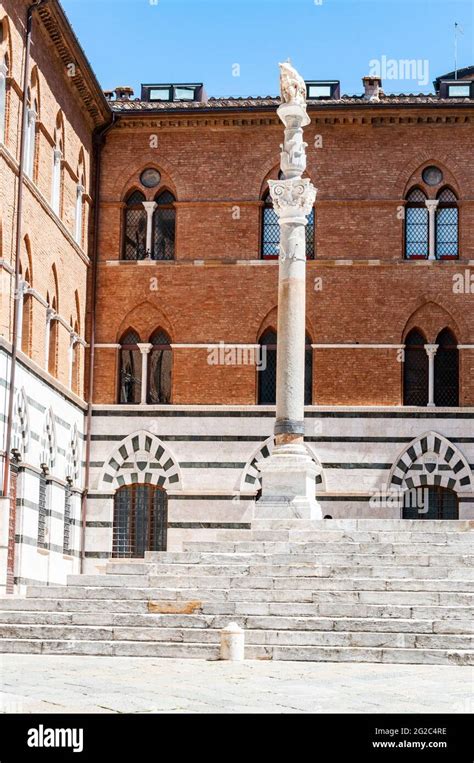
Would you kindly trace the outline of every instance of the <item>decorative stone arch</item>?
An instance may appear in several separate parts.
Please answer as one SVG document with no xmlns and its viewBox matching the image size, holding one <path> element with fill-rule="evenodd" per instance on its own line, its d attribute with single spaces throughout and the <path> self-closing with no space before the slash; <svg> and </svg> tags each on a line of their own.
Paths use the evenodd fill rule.
<svg viewBox="0 0 474 763">
<path fill-rule="evenodd" d="M 12 436 L 12 449 L 18 450 L 20 458 L 23 462 L 28 451 L 30 436 L 30 431 L 29 410 L 26 393 L 23 387 L 17 392 L 14 404 Z"/>
<path fill-rule="evenodd" d="M 247 462 L 241 476 L 239 487 L 239 491 L 246 494 L 258 492 L 261 486 L 260 472 L 258 468 L 258 463 L 270 456 L 274 448 L 274 435 L 272 435 L 262 444 L 257 448 Z M 306 442 L 304 444 L 308 454 L 315 463 L 318 469 L 316 477 L 316 487 L 325 492 L 326 488 L 325 479 L 321 463 L 319 459 L 311 447 Z"/>
<path fill-rule="evenodd" d="M 172 452 L 156 435 L 149 431 L 139 430 L 125 437 L 107 460 L 99 477 L 98 489 L 115 490 L 123 486 L 138 483 L 156 485 L 174 493 L 182 491 L 183 487 L 180 467 Z"/>
<path fill-rule="evenodd" d="M 414 310 L 406 322 L 401 335 L 401 340 L 404 341 L 409 332 L 414 328 L 418 328 L 426 337 L 428 343 L 434 343 L 440 331 L 445 328 L 449 328 L 456 337 L 458 342 L 462 343 L 462 338 L 467 337 L 466 328 L 463 321 L 455 320 L 449 311 L 440 302 L 429 299 L 426 299 Z"/>
<path fill-rule="evenodd" d="M 461 191 L 461 186 L 465 187 L 468 179 L 463 168 L 455 161 L 451 155 L 438 155 L 435 157 L 428 151 L 421 151 L 415 158 L 411 158 L 401 169 L 395 183 L 395 187 L 401 198 L 404 198 L 409 189 L 414 185 L 419 185 L 424 189 L 431 188 L 422 181 L 422 172 L 428 166 L 433 165 L 439 167 L 443 172 L 444 178 L 443 183 L 452 186 L 459 198 Z M 434 198 L 436 194 L 434 193 L 429 196 Z"/>
<path fill-rule="evenodd" d="M 66 461 L 65 476 L 70 480 L 72 484 L 78 484 L 80 475 L 80 446 L 79 437 L 76 424 L 74 424 L 66 453 Z"/>
<path fill-rule="evenodd" d="M 163 329 L 171 337 L 175 336 L 174 329 L 166 315 L 155 305 L 150 301 L 146 300 L 134 306 L 125 316 L 118 327 L 117 334 L 117 341 L 118 343 L 126 330 L 133 327 L 141 337 L 141 341 L 145 342 L 150 335 L 159 327 Z"/>
<path fill-rule="evenodd" d="M 150 162 L 149 158 L 143 157 L 143 159 L 134 171 L 128 176 L 121 189 L 120 198 L 122 200 L 126 199 L 130 192 L 134 190 L 138 190 L 145 195 L 146 199 L 153 200 L 157 192 L 167 189 L 174 195 L 175 199 L 179 198 L 178 188 L 181 187 L 180 179 L 180 174 L 176 168 L 160 157 L 160 162 Z M 150 168 L 156 169 L 160 173 L 161 177 L 159 185 L 153 188 L 147 188 L 140 183 L 140 176 L 143 171 Z"/>
<path fill-rule="evenodd" d="M 460 450 L 445 437 L 437 432 L 429 431 L 413 440 L 404 450 L 392 467 L 389 477 L 389 489 L 398 491 L 434 485 L 450 489 L 460 493 L 474 493 L 473 475 L 468 462 Z"/>
<path fill-rule="evenodd" d="M 43 432 L 41 438 L 40 465 L 45 465 L 50 470 L 54 468 L 57 454 L 57 447 L 56 430 L 54 416 L 52 409 L 51 408 L 46 411 L 44 419 Z"/>
</svg>

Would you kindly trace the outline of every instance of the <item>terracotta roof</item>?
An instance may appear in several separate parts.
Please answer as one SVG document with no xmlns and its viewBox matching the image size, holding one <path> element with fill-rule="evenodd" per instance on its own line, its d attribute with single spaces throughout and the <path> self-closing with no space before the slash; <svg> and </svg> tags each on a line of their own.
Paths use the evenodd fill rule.
<svg viewBox="0 0 474 763">
<path fill-rule="evenodd" d="M 113 110 L 121 113 L 145 111 L 167 112 L 178 111 L 250 110 L 254 110 L 270 108 L 274 110 L 280 103 L 280 98 L 273 96 L 253 96 L 249 97 L 232 97 L 210 98 L 205 102 L 191 101 L 157 101 L 149 102 L 136 99 L 111 101 L 110 105 Z M 441 98 L 434 94 L 404 94 L 400 95 L 383 95 L 378 102 L 370 101 L 362 95 L 344 95 L 338 99 L 308 99 L 308 108 L 331 108 L 340 106 L 353 105 L 374 108 L 382 106 L 403 105 L 439 105 L 455 107 L 462 105 L 474 106 L 474 101 L 469 98 Z"/>
</svg>

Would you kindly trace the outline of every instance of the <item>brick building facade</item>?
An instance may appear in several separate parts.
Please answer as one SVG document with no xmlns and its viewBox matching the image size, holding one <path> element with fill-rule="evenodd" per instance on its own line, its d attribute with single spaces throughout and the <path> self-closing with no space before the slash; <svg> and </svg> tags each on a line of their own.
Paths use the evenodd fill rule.
<svg viewBox="0 0 474 763">
<path fill-rule="evenodd" d="M 76 433 L 84 474 L 75 481 L 76 557 L 83 549 L 83 570 L 101 569 L 110 554 L 139 555 L 147 548 L 178 548 L 187 537 L 213 538 L 227 527 L 248 527 L 259 482 L 257 464 L 272 448 L 278 237 L 267 196 L 267 180 L 278 176 L 281 135 L 276 98 L 212 99 L 196 84 L 144 86 L 137 100 L 126 87 L 103 96 L 57 2 L 51 2 L 35 10 L 28 113 L 34 112 L 35 156 L 24 185 L 21 262 L 24 289 L 15 422 L 29 409 L 30 450 L 18 449 L 17 543 L 35 555 L 54 552 L 52 539 L 39 542 L 32 521 L 30 534 L 21 531 L 22 514 L 40 515 L 41 452 L 32 441 L 47 441 L 51 428 L 65 435 L 47 476 L 57 492 L 48 498 L 47 521 L 63 533 L 65 493 L 69 490 L 70 433 Z M 325 83 L 308 85 L 307 174 L 319 191 L 307 231 L 307 447 L 320 468 L 317 496 L 327 515 L 395 517 L 403 510 L 387 498 L 387 492 L 422 487 L 430 491 L 430 516 L 473 517 L 474 320 L 471 308 L 474 290 L 474 176 L 472 162 L 474 68 L 437 78 L 433 95 L 385 96 L 377 79 L 364 78 L 362 95 L 341 97 L 337 87 L 313 99 L 311 87 L 325 89 Z M 2 166 L 2 353 L 7 367 L 12 334 L 15 191 L 19 149 L 25 4 L 7 4 L 2 34 L 2 55 L 8 54 L 4 141 L 0 147 Z M 15 579 L 62 580 L 70 568 L 58 550 L 58 559 L 43 572 L 26 553 L 17 555 Z M 93 136 L 104 132 L 93 160 Z M 40 423 L 38 405 L 54 424 Z M 86 495 L 83 517 L 79 518 L 79 495 Z"/>
</svg>

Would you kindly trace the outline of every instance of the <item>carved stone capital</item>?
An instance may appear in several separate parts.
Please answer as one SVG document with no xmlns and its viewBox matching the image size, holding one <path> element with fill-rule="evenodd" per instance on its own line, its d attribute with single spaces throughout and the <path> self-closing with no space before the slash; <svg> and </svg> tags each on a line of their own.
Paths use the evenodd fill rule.
<svg viewBox="0 0 474 763">
<path fill-rule="evenodd" d="M 298 177 L 285 180 L 270 180 L 268 181 L 274 209 L 279 218 L 280 225 L 292 223 L 306 224 L 306 218 L 310 213 L 315 201 L 316 195 L 316 190 L 309 178 L 300 178 Z"/>
</svg>

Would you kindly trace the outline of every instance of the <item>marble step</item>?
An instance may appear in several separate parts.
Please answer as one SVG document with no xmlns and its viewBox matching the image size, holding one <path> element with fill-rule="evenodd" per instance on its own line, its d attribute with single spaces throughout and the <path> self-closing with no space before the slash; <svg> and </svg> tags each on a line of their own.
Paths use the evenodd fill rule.
<svg viewBox="0 0 474 763">
<path fill-rule="evenodd" d="M 251 523 L 251 529 L 297 529 L 305 531 L 321 527 L 326 530 L 337 529 L 357 529 L 366 530 L 371 529 L 377 531 L 397 530 L 402 531 L 418 531 L 423 533 L 428 530 L 432 532 L 446 530 L 460 532 L 474 530 L 474 520 L 430 520 L 361 518 L 357 519 L 341 518 L 342 519 L 322 520 L 287 519 L 254 519 Z"/>
<path fill-rule="evenodd" d="M 185 574 L 193 573 L 199 570 L 200 574 L 228 574 L 230 567 L 233 574 L 240 572 L 251 573 L 255 569 L 270 569 L 274 567 L 307 570 L 315 567 L 336 565 L 341 566 L 368 566 L 391 565 L 409 566 L 415 564 L 419 566 L 443 566 L 474 567 L 474 554 L 444 554 L 439 554 L 415 555 L 387 554 L 378 556 L 370 554 L 329 554 L 309 555 L 278 554 L 272 555 L 230 554 L 228 559 L 223 555 L 203 555 L 201 559 L 163 559 L 157 562 L 150 562 L 139 565 L 131 565 L 114 563 L 106 565 L 106 575 L 120 575 L 125 584 L 127 576 L 168 574 L 173 572 Z"/>
<path fill-rule="evenodd" d="M 439 556 L 474 556 L 474 543 L 463 542 L 456 545 L 444 543 L 419 544 L 395 543 L 363 543 L 349 542 L 298 544 L 282 543 L 256 543 L 257 548 L 247 543 L 214 544 L 202 542 L 198 545 L 206 547 L 202 550 L 175 552 L 169 551 L 149 552 L 146 559 L 111 558 L 107 562 L 107 571 L 114 571 L 115 567 L 131 570 L 135 567 L 144 568 L 151 564 L 173 563 L 178 562 L 191 564 L 203 562 L 229 564 L 251 559 L 258 561 L 270 560 L 274 557 L 291 560 L 314 561 L 322 554 L 330 554 L 355 556 L 366 555 L 374 558 L 390 556 L 398 557 Z"/>
<path fill-rule="evenodd" d="M 368 603 L 415 604 L 419 603 L 461 606 L 474 605 L 474 594 L 469 592 L 435 591 L 371 591 L 351 590 L 347 591 L 342 590 L 318 591 L 311 591 L 311 600 L 319 603 L 340 601 L 346 603 L 364 602 Z M 213 595 L 212 600 L 244 600 L 250 597 L 248 592 L 252 591 L 251 599 L 260 601 L 265 600 L 274 600 L 273 596 L 264 595 L 272 592 L 264 588 L 255 590 L 243 588 L 237 592 L 241 595 L 229 597 L 231 592 L 224 589 L 215 589 L 225 595 Z M 70 584 L 67 590 L 80 595 L 83 587 L 91 587 L 94 591 L 102 589 L 104 584 L 87 579 L 76 585 Z M 120 593 L 124 590 L 118 582 L 114 589 Z M 295 592 L 291 590 L 291 594 L 286 597 L 289 601 L 294 600 Z M 141 581 L 136 581 L 138 590 L 144 590 Z M 192 593 L 199 597 L 199 589 L 192 590 L 187 594 Z M 154 591 L 158 590 L 155 584 Z M 83 576 L 88 578 L 93 576 Z M 251 579 L 246 579 L 249 583 Z M 131 586 L 132 590 L 136 586 Z M 48 591 L 48 587 L 44 588 Z"/>
<path fill-rule="evenodd" d="M 429 649 L 332 647 L 249 645 L 245 653 L 246 659 L 254 659 L 329 662 L 367 662 L 431 664 L 451 664 L 466 665 L 474 663 L 473 652 L 461 650 Z M 150 642 L 88 641 L 20 640 L 9 639 L 1 643 L 3 653 L 10 652 L 35 654 L 70 654 L 165 657 L 174 658 L 219 659 L 219 647 L 213 644 Z"/>
<path fill-rule="evenodd" d="M 340 617 L 371 618 L 455 619 L 466 620 L 474 616 L 474 607 L 439 605 L 409 605 L 385 603 L 381 604 L 369 603 L 328 603 L 306 602 L 299 603 L 246 601 L 240 602 L 214 602 L 202 603 L 201 611 L 205 614 L 218 614 L 227 615 L 233 619 L 235 615 L 274 615 Z"/>
<path fill-rule="evenodd" d="M 399 543 L 407 545 L 414 543 L 422 545 L 435 543 L 451 545 L 464 544 L 472 544 L 473 532 L 448 532 L 444 531 L 419 533 L 385 531 L 380 533 L 357 531 L 313 531 L 309 532 L 293 531 L 270 531 L 259 531 L 258 536 L 251 531 L 247 531 L 247 536 L 236 538 L 227 535 L 230 531 L 226 531 L 215 540 L 187 540 L 183 542 L 183 550 L 210 550 L 217 549 L 230 550 L 234 547 L 256 549 L 259 544 L 290 544 L 295 545 L 308 544 L 365 543 L 372 544 Z M 148 558 L 158 552 L 146 552 L 144 558 Z"/>
<path fill-rule="evenodd" d="M 381 618 L 338 618 L 303 616 L 241 616 L 235 616 L 235 621 L 243 628 L 252 630 L 265 629 L 281 630 L 342 631 L 359 631 L 405 633 L 472 634 L 472 622 L 468 620 L 397 619 Z M 0 613 L 0 625 L 69 625 L 82 626 L 137 627 L 154 628 L 163 626 L 173 628 L 208 628 L 221 629 L 229 623 L 229 617 L 225 615 L 181 614 L 148 614 L 101 612 L 39 612 L 11 611 Z"/>
<path fill-rule="evenodd" d="M 356 631 L 339 631 L 260 629 L 247 629 L 245 633 L 246 644 L 257 644 L 308 646 L 337 646 L 411 648 L 459 649 L 466 650 L 473 649 L 474 641 L 471 636 L 462 634 L 428 634 Z M 16 625 L 0 625 L 0 651 L 2 639 L 54 640 L 75 641 L 121 641 L 184 642 L 220 644 L 220 630 L 213 628 L 190 628 L 161 626 L 157 627 L 143 627 L 55 625 Z"/>
</svg>

